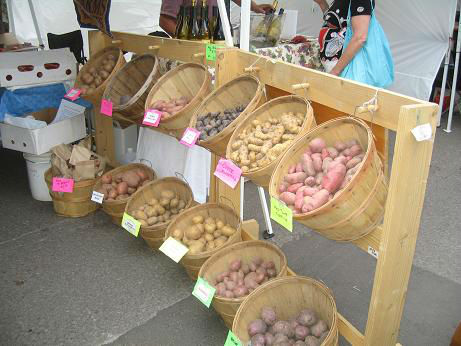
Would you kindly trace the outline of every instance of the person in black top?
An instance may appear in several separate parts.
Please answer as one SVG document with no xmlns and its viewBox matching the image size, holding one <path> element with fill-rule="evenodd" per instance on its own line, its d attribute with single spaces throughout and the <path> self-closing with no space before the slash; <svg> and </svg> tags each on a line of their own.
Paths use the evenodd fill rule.
<svg viewBox="0 0 461 346">
<path fill-rule="evenodd" d="M 375 5 L 374 0 L 334 0 L 331 6 L 324 0 L 314 0 L 319 6 L 324 14 L 324 23 L 319 33 L 320 55 L 321 61 L 326 71 L 334 75 L 339 75 L 365 43 L 367 39 L 368 29 L 372 12 Z M 347 20 L 349 5 L 351 12 L 351 22 L 353 33 L 351 40 L 343 52 L 343 47 L 347 26 Z"/>
</svg>

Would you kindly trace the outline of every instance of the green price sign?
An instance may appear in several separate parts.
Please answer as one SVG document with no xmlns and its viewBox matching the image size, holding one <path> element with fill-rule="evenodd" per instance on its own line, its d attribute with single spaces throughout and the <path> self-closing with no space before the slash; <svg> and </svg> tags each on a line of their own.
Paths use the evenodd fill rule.
<svg viewBox="0 0 461 346">
<path fill-rule="evenodd" d="M 289 231 L 292 232 L 293 228 L 293 211 L 279 200 L 271 196 L 271 206 L 270 215 L 272 219 L 281 225 Z"/>
<path fill-rule="evenodd" d="M 209 61 L 216 61 L 216 48 L 217 48 L 215 44 L 207 44 L 206 47 L 206 59 Z"/>
<path fill-rule="evenodd" d="M 229 330 L 229 332 L 226 339 L 224 346 L 243 346 L 242 342 L 238 339 L 238 337 L 233 334 L 232 331 Z"/>
<path fill-rule="evenodd" d="M 198 299 L 206 306 L 209 308 L 215 292 L 216 290 L 213 286 L 209 285 L 209 283 L 205 280 L 203 278 L 199 277 L 194 287 L 192 294 Z"/>
</svg>

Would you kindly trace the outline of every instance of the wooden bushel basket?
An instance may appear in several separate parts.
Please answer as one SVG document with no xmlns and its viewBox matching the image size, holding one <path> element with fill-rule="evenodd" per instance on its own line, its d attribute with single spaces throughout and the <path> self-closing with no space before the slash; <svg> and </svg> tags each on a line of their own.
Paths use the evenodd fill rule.
<svg viewBox="0 0 461 346">
<path fill-rule="evenodd" d="M 105 212 L 112 217 L 112 221 L 117 225 L 121 225 L 122 220 L 126 205 L 132 196 L 122 200 L 109 201 L 105 200 L 102 204 L 102 207 Z M 106 176 L 108 174 L 112 176 L 135 168 L 139 168 L 145 172 L 148 176 L 150 181 L 156 179 L 156 175 L 152 168 L 140 163 L 133 163 L 131 164 L 123 165 L 105 173 Z M 96 190 L 100 188 L 102 184 L 101 178 L 99 178 L 94 185 L 94 189 Z"/>
<path fill-rule="evenodd" d="M 265 261 L 273 261 L 277 272 L 277 277 L 282 277 L 287 275 L 287 259 L 283 252 L 275 245 L 265 241 L 256 240 L 254 241 L 244 241 L 221 249 L 208 259 L 202 266 L 198 276 L 203 278 L 208 282 L 212 282 L 218 274 L 228 270 L 230 262 L 236 259 L 241 259 L 243 263 L 249 263 L 257 257 L 261 258 Z M 232 328 L 233 321 L 239 307 L 246 297 L 234 298 L 227 298 L 218 296 L 214 296 L 212 303 L 215 310 L 220 314 L 228 328 Z"/>
<path fill-rule="evenodd" d="M 115 74 L 125 65 L 126 61 L 121 50 L 116 47 L 107 47 L 93 55 L 90 59 L 82 68 L 79 72 L 75 84 L 75 88 L 79 88 L 85 84 L 82 80 L 82 76 L 89 71 L 92 67 L 96 68 L 101 66 L 103 60 L 105 60 L 109 55 L 113 55 L 117 57 L 116 65 L 104 82 L 95 89 L 93 93 L 89 94 L 81 95 L 81 97 L 91 102 L 95 105 L 99 103 L 108 83 Z"/>
<path fill-rule="evenodd" d="M 194 112 L 211 90 L 211 76 L 206 66 L 195 63 L 184 63 L 162 76 L 152 88 L 149 93 L 145 105 L 145 110 L 152 108 L 151 105 L 158 100 L 168 100 L 183 96 L 187 97 L 190 101 L 183 109 L 171 117 L 161 120 L 159 127 L 169 132 L 169 134 L 180 139 L 187 127 Z"/>
<path fill-rule="evenodd" d="M 167 177 L 153 181 L 147 184 L 133 194 L 127 204 L 125 210 L 130 216 L 132 211 L 147 203 L 153 198 L 160 199 L 161 191 L 164 190 L 170 190 L 175 192 L 178 197 L 186 203 L 185 209 L 189 209 L 193 203 L 193 194 L 189 185 L 180 179 L 173 177 Z M 168 226 L 171 221 L 168 221 L 145 227 L 141 226 L 140 235 L 152 249 L 158 249 L 164 241 L 165 232 Z"/>
<path fill-rule="evenodd" d="M 312 108 L 308 100 L 299 96 L 290 95 L 276 98 L 264 104 L 242 120 L 233 133 L 227 147 L 226 156 L 229 160 L 233 151 L 231 146 L 238 138 L 238 137 L 243 130 L 251 127 L 251 122 L 254 120 L 267 121 L 270 117 L 280 119 L 283 114 L 288 112 L 297 113 L 301 113 L 306 116 L 301 131 L 296 138 L 300 137 L 314 127 L 316 124 Z M 278 158 L 267 165 L 241 174 L 256 184 L 263 187 L 268 187 L 272 173 L 283 154 L 283 152 Z"/>
<path fill-rule="evenodd" d="M 250 293 L 240 306 L 233 322 L 232 331 L 239 339 L 244 344 L 250 341 L 247 329 L 250 322 L 256 319 L 260 319 L 260 313 L 262 308 L 266 306 L 273 307 L 279 320 L 283 320 L 287 321 L 298 315 L 301 310 L 309 308 L 313 309 L 319 318 L 324 320 L 327 324 L 329 328 L 329 332 L 326 338 L 321 345 L 324 346 L 333 346 L 338 345 L 338 325 L 337 310 L 335 302 L 330 290 L 323 284 L 311 278 L 299 276 L 284 277 L 271 280 Z"/>
<path fill-rule="evenodd" d="M 103 98 L 111 101 L 113 105 L 114 118 L 116 118 L 116 113 L 120 113 L 123 116 L 121 120 L 123 121 L 127 119 L 134 122 L 138 122 L 144 117 L 144 109 L 147 96 L 151 88 L 157 81 L 160 76 L 158 58 L 149 54 L 145 54 L 136 57 L 126 64 L 111 78 L 104 91 Z"/>
<path fill-rule="evenodd" d="M 52 196 L 54 210 L 58 215 L 66 217 L 82 217 L 87 215 L 92 212 L 96 211 L 99 207 L 99 205 L 91 201 L 91 198 L 96 179 L 92 179 L 75 182 L 74 185 L 73 192 L 71 193 L 64 192 L 64 193 L 52 191 L 52 172 L 50 167 L 45 173 L 44 177 L 48 187 L 51 198 Z"/>
<path fill-rule="evenodd" d="M 276 168 L 270 181 L 269 192 L 271 196 L 278 197 L 278 187 L 284 176 L 288 171 L 289 166 L 298 162 L 311 140 L 317 137 L 323 138 L 329 147 L 336 142 L 356 139 L 365 151 L 365 156 L 360 164 L 360 168 L 343 190 L 334 198 L 322 206 L 308 213 L 294 215 L 294 219 L 330 239 L 341 241 L 352 241 L 364 236 L 373 230 L 382 219 L 384 212 L 384 207 L 387 195 L 387 182 L 383 172 L 383 166 L 376 150 L 371 130 L 365 122 L 359 119 L 350 117 L 341 117 L 321 124 L 296 141 L 283 156 Z"/>
<path fill-rule="evenodd" d="M 241 234 L 241 225 L 240 218 L 233 209 L 224 204 L 216 203 L 206 203 L 191 208 L 182 213 L 171 222 L 166 231 L 164 240 L 166 240 L 176 228 L 183 229 L 192 225 L 192 217 L 200 215 L 205 218 L 210 217 L 221 219 L 225 224 L 228 224 L 237 230 L 222 246 L 212 250 L 192 255 L 187 253 L 180 261 L 189 276 L 193 281 L 197 280 L 198 274 L 204 262 L 219 250 L 238 242 L 242 241 Z"/>
<path fill-rule="evenodd" d="M 189 127 L 195 128 L 198 116 L 213 112 L 222 111 L 242 105 L 246 105 L 246 107 L 240 115 L 218 134 L 206 140 L 198 140 L 197 144 L 208 149 L 220 157 L 225 157 L 228 142 L 232 134 L 235 130 L 237 126 L 248 114 L 252 112 L 266 100 L 264 85 L 255 77 L 250 75 L 244 75 L 231 80 L 212 92 L 202 103 L 197 109 L 191 119 Z"/>
</svg>

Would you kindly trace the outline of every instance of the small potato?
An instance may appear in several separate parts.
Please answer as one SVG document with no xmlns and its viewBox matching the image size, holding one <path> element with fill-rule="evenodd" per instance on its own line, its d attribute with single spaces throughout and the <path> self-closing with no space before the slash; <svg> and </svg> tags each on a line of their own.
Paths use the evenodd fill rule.
<svg viewBox="0 0 461 346">
<path fill-rule="evenodd" d="M 178 207 L 177 207 L 179 210 L 185 208 L 186 204 L 185 201 L 181 200 L 179 200 Z"/>
<path fill-rule="evenodd" d="M 197 254 L 203 252 L 204 248 L 205 248 L 205 244 L 200 241 L 196 240 L 198 241 L 190 241 L 189 246 L 189 253 L 192 255 Z"/>
<path fill-rule="evenodd" d="M 148 203 L 149 204 L 152 206 L 154 206 L 158 204 L 158 200 L 155 198 L 153 198 L 149 200 Z"/>
<path fill-rule="evenodd" d="M 157 223 L 158 219 L 156 216 L 153 216 L 147 219 L 147 223 L 150 225 L 153 225 Z"/>
<path fill-rule="evenodd" d="M 214 239 L 213 235 L 207 233 L 204 235 L 204 239 L 205 238 L 207 242 L 213 241 Z"/>
<path fill-rule="evenodd" d="M 236 259 L 231 262 L 229 266 L 230 270 L 234 271 L 238 271 L 241 268 L 242 262 L 240 259 Z"/>
<path fill-rule="evenodd" d="M 163 215 L 165 212 L 166 211 L 165 208 L 161 207 L 163 206 L 157 205 L 157 207 L 156 207 L 158 215 Z"/>
<path fill-rule="evenodd" d="M 205 231 L 210 234 L 213 234 L 215 232 L 216 228 L 216 224 L 212 223 L 214 224 L 209 223 L 211 224 L 205 224 L 204 227 Z"/>
<path fill-rule="evenodd" d="M 164 218 L 166 219 L 170 219 L 171 213 L 169 210 L 166 210 L 164 214 Z"/>
<path fill-rule="evenodd" d="M 161 223 L 165 221 L 165 219 L 163 215 L 157 217 L 158 219 L 158 223 Z"/>
<path fill-rule="evenodd" d="M 204 225 L 202 224 L 197 224 L 194 226 L 198 228 L 196 229 L 199 229 L 201 233 L 204 233 L 205 232 Z"/>
<path fill-rule="evenodd" d="M 204 221 L 205 224 L 214 224 L 216 223 L 214 218 L 210 217 L 207 217 Z"/>
<path fill-rule="evenodd" d="M 175 198 L 175 193 L 173 191 L 169 190 L 163 190 L 161 193 L 161 197 L 167 199 L 171 200 L 171 199 Z"/>
<path fill-rule="evenodd" d="M 169 203 L 170 208 L 176 208 L 178 206 L 179 202 L 180 201 L 176 198 L 174 198 L 170 200 L 170 205 Z"/>
<path fill-rule="evenodd" d="M 192 222 L 195 224 L 199 224 L 203 223 L 204 220 L 203 216 L 199 215 L 196 216 L 192 218 Z"/>
<path fill-rule="evenodd" d="M 227 242 L 228 238 L 224 236 L 220 236 L 219 238 L 215 239 L 215 243 L 217 248 L 223 245 Z"/>
<path fill-rule="evenodd" d="M 187 228 L 185 232 L 185 236 L 189 239 L 195 240 L 200 238 L 202 233 L 196 226 L 197 225 L 195 225 Z"/>
<path fill-rule="evenodd" d="M 223 227 L 225 226 L 224 222 L 220 220 L 219 219 L 216 223 L 216 228 L 219 230 Z"/>
<path fill-rule="evenodd" d="M 209 251 L 215 249 L 216 247 L 215 241 L 210 241 L 206 243 L 206 251 Z"/>
<path fill-rule="evenodd" d="M 145 221 L 147 220 L 139 220 L 141 227 L 148 227 L 148 222 Z"/>
<path fill-rule="evenodd" d="M 236 233 L 236 229 L 230 226 L 231 225 L 226 225 L 220 230 L 223 235 L 228 237 L 231 236 Z"/>
<path fill-rule="evenodd" d="M 135 216 L 137 220 L 147 220 L 148 218 L 145 212 L 143 211 L 137 211 L 136 216 Z"/>
<path fill-rule="evenodd" d="M 176 239 L 182 239 L 184 237 L 184 233 L 183 230 L 179 229 L 175 229 L 172 233 L 172 236 Z"/>
<path fill-rule="evenodd" d="M 197 240 L 199 241 L 206 245 L 207 243 L 206 239 L 203 237 L 201 237 Z"/>
<path fill-rule="evenodd" d="M 170 212 L 174 215 L 178 214 L 179 211 L 177 210 L 179 209 L 173 208 L 169 210 L 171 211 Z"/>
<path fill-rule="evenodd" d="M 166 198 L 161 198 L 159 202 L 160 205 L 165 208 L 165 207 L 169 206 L 170 202 L 170 200 Z"/>
<path fill-rule="evenodd" d="M 144 211 L 149 218 L 154 216 L 158 216 L 155 214 L 157 214 L 155 209 L 153 207 L 149 206 L 145 208 Z"/>
<path fill-rule="evenodd" d="M 223 234 L 219 231 L 221 230 L 217 230 L 213 233 L 213 237 L 216 238 L 218 238 Z"/>
</svg>

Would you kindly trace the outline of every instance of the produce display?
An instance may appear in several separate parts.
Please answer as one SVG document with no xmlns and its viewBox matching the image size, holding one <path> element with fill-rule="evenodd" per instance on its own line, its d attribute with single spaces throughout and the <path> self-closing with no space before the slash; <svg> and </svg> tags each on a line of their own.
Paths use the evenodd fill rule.
<svg viewBox="0 0 461 346">
<path fill-rule="evenodd" d="M 320 207 L 336 196 L 352 179 L 355 174 L 359 169 L 364 156 L 363 150 L 359 143 L 353 139 L 346 142 L 337 141 L 334 146 L 327 147 L 325 140 L 321 138 L 315 138 L 310 142 L 308 147 L 297 164 L 290 167 L 282 182 L 279 186 L 279 199 L 285 203 L 292 209 L 295 214 L 310 212 Z"/>
<path fill-rule="evenodd" d="M 189 247 L 189 254 L 193 255 L 216 249 L 222 246 L 227 242 L 229 238 L 237 232 L 237 230 L 225 222 L 218 218 L 208 217 L 204 218 L 202 215 L 197 215 L 192 218 L 190 226 L 184 229 L 180 228 L 174 229 L 171 235 L 177 240 Z"/>
<path fill-rule="evenodd" d="M 151 181 L 148 176 L 143 170 L 139 168 L 135 168 L 115 175 L 112 175 L 109 173 L 104 174 L 101 178 L 102 185 L 97 191 L 104 194 L 104 200 L 109 201 L 122 200 L 130 197 L 137 189 Z"/>
<path fill-rule="evenodd" d="M 151 226 L 156 224 L 165 223 L 169 223 L 173 217 L 185 209 L 186 205 L 186 201 L 182 200 L 173 190 L 162 190 L 160 200 L 154 198 L 150 199 L 147 203 L 134 210 L 131 210 L 130 214 L 140 222 L 143 227 Z"/>
<path fill-rule="evenodd" d="M 329 328 L 325 321 L 319 319 L 313 309 L 304 309 L 296 316 L 287 321 L 282 320 L 278 320 L 275 310 L 271 307 L 263 307 L 261 310 L 260 318 L 250 322 L 247 328 L 251 341 L 251 346 L 265 346 L 269 345 L 276 346 L 320 346 L 327 336 L 329 332 Z"/>
<path fill-rule="evenodd" d="M 117 62 L 117 57 L 111 54 L 109 54 L 101 63 L 98 67 L 89 67 L 88 72 L 84 72 L 81 78 L 83 84 L 80 86 L 81 94 L 83 95 L 92 93 L 107 79 L 114 68 Z"/>
<path fill-rule="evenodd" d="M 231 109 L 227 109 L 222 112 L 221 111 L 215 112 L 209 112 L 206 114 L 197 116 L 197 121 L 195 127 L 200 133 L 199 140 L 205 140 L 216 135 L 222 131 L 240 115 L 244 110 L 247 106 L 241 105 Z"/>
<path fill-rule="evenodd" d="M 162 112 L 162 119 L 168 118 L 176 114 L 182 110 L 191 101 L 187 97 L 183 96 L 178 98 L 172 98 L 169 100 L 158 100 L 153 103 L 150 107 L 154 109 L 158 110 Z"/>
<path fill-rule="evenodd" d="M 239 134 L 238 139 L 231 144 L 232 151 L 230 159 L 241 167 L 242 171 L 246 172 L 266 166 L 279 157 L 289 146 L 300 131 L 305 119 L 302 113 L 295 113 L 290 112 L 282 115 L 279 119 L 270 117 L 267 121 L 253 120 L 250 127 L 245 129 Z"/>
<path fill-rule="evenodd" d="M 227 298 L 239 298 L 245 296 L 264 283 L 278 275 L 273 261 L 264 261 L 258 257 L 248 263 L 244 263 L 239 259 L 233 260 L 230 264 L 228 270 L 217 275 L 215 279 L 216 295 Z"/>
</svg>

